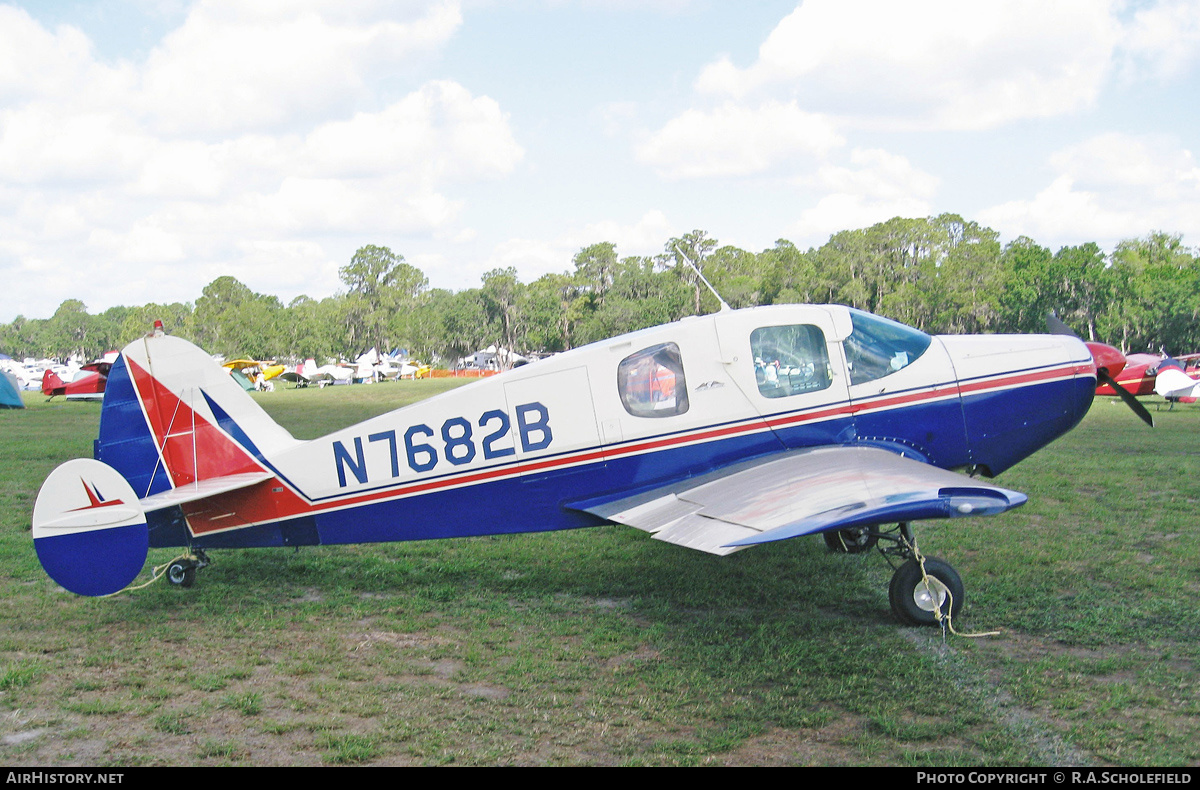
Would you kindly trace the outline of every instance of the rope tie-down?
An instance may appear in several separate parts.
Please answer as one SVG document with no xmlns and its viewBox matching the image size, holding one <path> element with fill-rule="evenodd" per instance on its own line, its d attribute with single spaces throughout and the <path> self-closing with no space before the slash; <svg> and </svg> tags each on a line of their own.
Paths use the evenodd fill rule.
<svg viewBox="0 0 1200 790">
<path fill-rule="evenodd" d="M 122 589 L 100 597 L 111 597 L 125 593 L 143 589 L 165 577 L 172 584 L 179 586 L 190 587 L 194 579 L 195 569 L 210 564 L 202 551 L 193 552 L 188 551 L 173 558 L 166 563 L 155 566 L 151 569 L 151 578 L 140 584 L 131 584 Z"/>
<path fill-rule="evenodd" d="M 946 611 L 943 613 L 939 595 L 926 570 L 924 556 L 917 547 L 915 542 L 902 535 L 900 539 L 906 548 L 917 562 L 920 568 L 922 578 L 921 582 L 933 603 L 933 614 L 942 630 L 943 640 L 947 631 L 956 636 L 967 638 L 977 638 L 1000 635 L 1000 630 L 975 633 L 961 633 L 954 628 L 952 621 L 952 613 L 954 604 L 953 593 L 949 587 L 939 582 L 936 586 L 942 589 L 947 599 Z"/>
</svg>

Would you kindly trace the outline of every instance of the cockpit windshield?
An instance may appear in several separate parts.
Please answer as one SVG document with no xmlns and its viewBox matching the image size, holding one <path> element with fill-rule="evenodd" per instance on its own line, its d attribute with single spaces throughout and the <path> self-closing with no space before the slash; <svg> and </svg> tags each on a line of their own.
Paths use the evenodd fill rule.
<svg viewBox="0 0 1200 790">
<path fill-rule="evenodd" d="M 843 343 L 852 385 L 864 383 L 892 374 L 911 364 L 923 354 L 931 343 L 931 337 L 923 332 L 891 320 L 851 308 L 850 312 L 853 330 Z"/>
</svg>

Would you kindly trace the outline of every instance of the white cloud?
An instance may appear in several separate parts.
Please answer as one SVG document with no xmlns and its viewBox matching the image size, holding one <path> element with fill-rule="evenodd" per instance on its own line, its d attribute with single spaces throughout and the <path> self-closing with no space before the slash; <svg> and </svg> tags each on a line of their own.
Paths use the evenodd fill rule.
<svg viewBox="0 0 1200 790">
<path fill-rule="evenodd" d="M 1073 180 L 1068 176 L 1062 175 L 1031 199 L 1011 201 L 979 212 L 979 219 L 983 224 L 1000 229 L 1008 236 L 1026 235 L 1044 244 L 1058 246 L 1086 241 L 1096 241 L 1105 247 L 1117 239 L 1142 233 L 1146 227 L 1139 218 L 1105 208 L 1102 199 L 1095 193 L 1077 189 Z"/>
<path fill-rule="evenodd" d="M 1126 29 L 1123 44 L 1126 60 L 1127 77 L 1136 78 L 1138 73 L 1146 72 L 1158 78 L 1167 78 L 1177 75 L 1200 60 L 1200 6 L 1192 0 L 1166 0 L 1155 5 L 1138 9 Z"/>
<path fill-rule="evenodd" d="M 817 244 L 832 233 L 849 228 L 865 227 L 897 216 L 916 217 L 933 214 L 932 200 L 939 185 L 938 179 L 915 168 L 906 158 L 876 149 L 855 149 L 850 156 L 850 167 L 828 164 L 818 168 L 813 175 L 800 178 L 798 182 L 822 195 L 814 206 L 802 211 L 798 220 L 788 229 L 799 238 Z"/>
<path fill-rule="evenodd" d="M 20 10 L 0 5 L 0 276 L 11 287 L 2 300 L 4 314 L 50 315 L 65 291 L 104 295 L 101 305 L 193 298 L 212 277 L 233 272 L 258 291 L 314 291 L 306 282 L 336 286 L 336 262 L 346 256 L 344 238 L 393 238 L 404 235 L 463 239 L 473 232 L 459 223 L 464 201 L 456 192 L 465 185 L 510 175 L 524 155 L 499 104 L 450 80 L 429 81 L 395 95 L 378 84 L 379 74 L 391 79 L 424 51 L 444 43 L 462 22 L 457 0 L 394 3 L 242 2 L 204 0 L 140 63 L 103 64 L 82 32 L 67 26 L 48 31 Z M 46 285 L 54 267 L 73 273 Z"/>
<path fill-rule="evenodd" d="M 458 3 L 448 0 L 410 5 L 421 14 L 402 22 L 379 15 L 378 3 L 335 4 L 321 3 L 245 3 L 238 0 L 205 0 L 194 7 L 182 26 L 167 36 L 148 58 L 141 74 L 141 95 L 136 97 L 149 125 L 163 132 L 197 134 L 277 129 L 296 122 L 318 118 L 331 111 L 347 112 L 373 95 L 368 85 L 371 75 L 402 67 L 415 53 L 443 44 L 462 22 Z"/>
<path fill-rule="evenodd" d="M 0 101 L 8 108 L 26 100 L 50 96 L 65 99 L 75 94 L 77 101 L 87 106 L 96 106 L 97 93 L 109 93 L 121 86 L 128 88 L 132 79 L 132 72 L 123 66 L 109 67 L 96 61 L 90 40 L 77 28 L 62 26 L 52 32 L 45 29 L 24 10 L 0 4 Z"/>
<path fill-rule="evenodd" d="M 1117 134 L 1103 134 L 1057 152 L 1048 160 L 1058 175 L 1031 199 L 1010 201 L 979 212 L 979 220 L 1012 236 L 1027 235 L 1051 246 L 1095 241 L 1106 248 L 1125 238 L 1139 237 L 1156 228 L 1200 238 L 1200 172 L 1193 153 L 1162 137 L 1135 137 Z"/>
<path fill-rule="evenodd" d="M 572 248 L 571 257 L 581 249 L 594 243 L 609 242 L 614 244 L 620 257 L 655 255 L 662 252 L 662 246 L 670 238 L 681 235 L 682 231 L 667 219 L 666 214 L 660 210 L 654 209 L 646 212 L 636 222 L 629 224 L 608 220 L 588 224 L 581 231 L 568 234 L 565 241 Z"/>
<path fill-rule="evenodd" d="M 432 82 L 380 112 L 356 114 L 352 119 L 322 125 L 308 135 L 304 144 L 304 160 L 315 172 L 348 178 L 370 176 L 383 172 L 411 174 L 421 179 L 463 178 L 470 179 L 510 173 L 524 153 L 507 126 L 507 118 L 495 101 L 487 97 L 475 97 L 456 82 Z"/>
<path fill-rule="evenodd" d="M 940 181 L 897 154 L 858 146 L 855 140 L 869 133 L 924 132 L 982 134 L 1022 121 L 1063 116 L 1095 107 L 1121 65 L 1129 75 L 1173 76 L 1194 65 L 1200 52 L 1200 5 L 1179 0 L 1132 6 L 1121 0 L 998 0 L 984 4 L 936 0 L 901 3 L 861 0 L 804 0 L 770 32 L 751 63 L 742 66 L 726 55 L 711 61 L 695 78 L 693 103 L 637 143 L 637 158 L 665 178 L 735 177 L 764 174 L 782 175 L 797 187 L 796 199 L 806 201 L 788 231 L 810 239 L 848 227 L 859 227 L 898 215 L 922 216 L 934 213 Z M 1035 197 L 994 207 L 988 215 L 997 228 L 1010 221 L 1032 235 L 1073 227 L 1107 237 L 1120 233 L 1144 233 L 1148 227 L 1188 228 L 1197 225 L 1186 213 L 1194 208 L 1197 171 L 1190 153 L 1160 140 L 1136 140 L 1118 135 L 1096 135 L 1086 143 L 1059 151 L 1048 163 L 1061 176 Z"/>
<path fill-rule="evenodd" d="M 1038 0 L 995 0 L 985 3 L 962 3 L 955 0 L 926 0 L 908 3 L 807 0 L 777 26 L 761 46 L 756 62 L 741 69 L 725 57 L 711 64 L 697 77 L 696 89 L 703 94 L 744 99 L 753 96 L 792 97 L 808 110 L 837 115 L 847 124 L 891 128 L 983 129 L 1021 118 L 1052 116 L 1091 105 L 1107 75 L 1121 29 L 1112 13 L 1116 0 L 1063 0 L 1049 4 Z"/>
<path fill-rule="evenodd" d="M 718 176 L 740 176 L 766 172 L 781 163 L 800 158 L 820 157 L 845 143 L 828 119 L 820 115 L 802 111 L 795 102 L 782 103 L 772 101 L 753 108 L 727 103 L 713 110 L 688 110 L 673 119 L 637 147 L 638 158 L 666 177 L 683 178 Z"/>
<path fill-rule="evenodd" d="M 23 107 L 0 110 L 0 181 L 7 184 L 71 185 L 120 180 L 136 167 L 150 139 L 127 119 L 112 113 L 87 110 L 66 111 L 50 102 L 27 104 Z"/>
<path fill-rule="evenodd" d="M 1179 147 L 1177 141 L 1162 135 L 1137 137 L 1116 133 L 1107 133 L 1092 137 L 1080 144 L 1066 148 L 1051 155 L 1049 162 L 1052 168 L 1070 177 L 1072 181 L 1088 188 L 1130 194 L 1136 190 L 1140 201 L 1150 194 L 1159 202 L 1194 199 L 1200 194 L 1200 169 L 1192 152 Z"/>
<path fill-rule="evenodd" d="M 456 288 L 478 287 L 483 274 L 493 269 L 512 266 L 519 270 L 523 281 L 530 282 L 543 275 L 570 272 L 574 256 L 583 248 L 597 243 L 608 242 L 615 244 L 619 258 L 660 254 L 666 240 L 683 232 L 667 219 L 663 211 L 651 208 L 636 220 L 628 223 L 615 220 L 603 220 L 570 229 L 552 238 L 509 238 L 497 244 L 475 264 L 455 269 L 456 282 L 446 285 Z"/>
</svg>

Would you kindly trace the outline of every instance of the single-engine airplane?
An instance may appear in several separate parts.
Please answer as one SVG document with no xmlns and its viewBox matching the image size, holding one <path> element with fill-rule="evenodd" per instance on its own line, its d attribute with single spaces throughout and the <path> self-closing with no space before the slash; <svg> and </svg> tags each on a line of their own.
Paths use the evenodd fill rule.
<svg viewBox="0 0 1200 790">
<path fill-rule="evenodd" d="M 252 381 L 261 373 L 266 380 L 272 379 L 285 372 L 286 366 L 277 364 L 272 361 L 260 361 L 249 359 L 239 359 L 222 362 L 222 366 L 228 370 L 237 370 Z"/>
<path fill-rule="evenodd" d="M 75 401 L 81 400 L 94 401 L 103 400 L 108 374 L 118 355 L 114 350 L 106 354 L 101 358 L 82 366 L 79 371 L 70 382 L 65 382 L 52 370 L 48 368 L 43 373 L 41 391 L 49 399 L 63 395 L 66 400 Z"/>
<path fill-rule="evenodd" d="M 1135 396 L 1148 396 L 1157 394 L 1165 398 L 1172 399 L 1170 393 L 1180 390 L 1185 390 L 1200 380 L 1200 354 L 1190 354 L 1173 357 L 1162 354 L 1135 353 L 1127 355 L 1125 368 L 1115 378 L 1116 382 Z M 1175 374 L 1167 373 L 1163 384 L 1159 384 L 1158 379 L 1159 373 L 1176 369 L 1193 381 L 1191 385 L 1179 378 Z M 1101 384 L 1097 389 L 1097 395 L 1119 395 L 1111 386 Z"/>
<path fill-rule="evenodd" d="M 972 476 L 995 476 L 1076 426 L 1092 403 L 1098 378 L 1114 377 L 1125 362 L 1119 351 L 1065 335 L 935 336 L 859 310 L 832 305 L 779 305 L 714 313 L 605 340 L 489 377 L 311 441 L 298 441 L 277 424 L 198 347 L 157 330 L 125 347 L 110 373 L 93 458 L 68 461 L 47 477 L 33 513 L 33 539 L 43 567 L 57 583 L 77 594 L 99 596 L 121 591 L 141 573 L 150 547 L 186 547 L 165 572 L 170 583 L 190 587 L 211 550 L 430 539 L 624 524 L 649 532 L 653 538 L 718 555 L 773 541 L 820 533 L 832 549 L 856 554 L 876 546 L 896 569 L 888 591 L 892 610 L 904 624 L 931 624 L 959 611 L 964 600 L 962 580 L 950 565 L 917 552 L 911 521 L 997 514 L 1021 505 L 1027 497 Z"/>
</svg>

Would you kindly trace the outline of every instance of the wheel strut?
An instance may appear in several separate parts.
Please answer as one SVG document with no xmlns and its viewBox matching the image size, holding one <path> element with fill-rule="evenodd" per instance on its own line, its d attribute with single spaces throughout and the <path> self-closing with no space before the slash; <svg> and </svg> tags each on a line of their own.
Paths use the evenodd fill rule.
<svg viewBox="0 0 1200 790">
<path fill-rule="evenodd" d="M 915 537 L 910 522 L 901 522 L 890 528 L 868 527 L 825 534 L 826 544 L 834 549 L 832 534 L 847 547 L 840 549 L 854 554 L 855 550 L 848 546 L 842 533 L 848 533 L 858 551 L 866 551 L 861 546 L 868 542 L 876 548 L 894 570 L 889 587 L 889 602 L 893 612 L 900 621 L 909 625 L 945 625 L 960 612 L 965 599 L 964 587 L 960 576 L 952 566 L 937 558 L 925 557 L 917 550 Z"/>
</svg>

